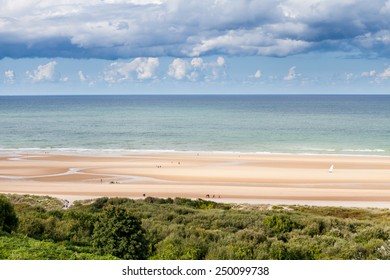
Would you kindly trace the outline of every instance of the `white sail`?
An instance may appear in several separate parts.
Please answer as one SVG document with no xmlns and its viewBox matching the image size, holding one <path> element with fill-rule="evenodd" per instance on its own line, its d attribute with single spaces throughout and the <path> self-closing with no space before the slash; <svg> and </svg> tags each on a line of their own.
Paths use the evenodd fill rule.
<svg viewBox="0 0 390 280">
<path fill-rule="evenodd" d="M 334 165 L 331 165 L 329 169 L 329 173 L 332 173 L 333 171 Z"/>
</svg>

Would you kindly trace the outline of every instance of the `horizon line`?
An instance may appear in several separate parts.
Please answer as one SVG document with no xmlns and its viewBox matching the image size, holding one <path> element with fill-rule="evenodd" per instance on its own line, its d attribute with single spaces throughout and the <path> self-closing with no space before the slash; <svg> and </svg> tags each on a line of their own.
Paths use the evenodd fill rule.
<svg viewBox="0 0 390 280">
<path fill-rule="evenodd" d="M 390 96 L 390 93 L 160 93 L 115 93 L 111 94 L 105 93 L 96 93 L 88 94 L 90 93 L 72 94 L 66 94 L 62 93 L 60 94 L 4 94 L 0 94 L 0 97 L 31 97 L 35 96 L 37 97 L 46 96 L 44 97 L 53 96 L 61 97 L 82 96 Z"/>
</svg>

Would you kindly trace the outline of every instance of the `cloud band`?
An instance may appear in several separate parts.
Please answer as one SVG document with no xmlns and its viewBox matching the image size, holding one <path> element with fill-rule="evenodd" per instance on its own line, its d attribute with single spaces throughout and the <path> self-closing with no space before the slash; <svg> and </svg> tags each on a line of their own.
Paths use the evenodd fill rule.
<svg viewBox="0 0 390 280">
<path fill-rule="evenodd" d="M 365 1 L 361 0 L 338 1 L 322 0 L 301 1 L 297 0 L 254 0 L 220 1 L 206 0 L 201 2 L 193 0 L 184 1 L 172 0 L 94 0 L 90 1 L 62 0 L 22 1 L 0 0 L 0 58 L 9 57 L 13 58 L 32 57 L 100 58 L 107 59 L 171 56 L 176 57 L 194 57 L 206 55 L 239 55 L 284 56 L 313 51 L 330 52 L 328 51 L 347 52 L 362 56 L 390 56 L 390 1 L 380 0 Z"/>
</svg>

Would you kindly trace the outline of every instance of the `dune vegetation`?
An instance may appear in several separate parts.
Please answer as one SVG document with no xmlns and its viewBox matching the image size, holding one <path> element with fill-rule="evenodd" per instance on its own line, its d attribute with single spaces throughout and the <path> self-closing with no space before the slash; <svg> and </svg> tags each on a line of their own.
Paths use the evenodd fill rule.
<svg viewBox="0 0 390 280">
<path fill-rule="evenodd" d="M 280 260 L 291 259 L 390 259 L 390 211 L 386 209 L 371 209 L 328 207 L 249 205 L 222 204 L 203 200 L 147 198 L 143 200 L 135 200 L 124 198 L 101 198 L 94 200 L 76 201 L 69 209 L 62 209 L 63 203 L 55 198 L 44 196 L 16 195 L 1 195 L 0 200 L 0 259 L 159 259 L 183 259 L 187 260 L 210 259 L 276 259 Z"/>
</svg>

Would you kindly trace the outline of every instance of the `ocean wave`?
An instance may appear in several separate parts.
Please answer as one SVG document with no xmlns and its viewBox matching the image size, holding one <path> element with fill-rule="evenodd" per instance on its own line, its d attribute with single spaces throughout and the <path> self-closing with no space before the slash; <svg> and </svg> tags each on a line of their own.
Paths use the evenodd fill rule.
<svg viewBox="0 0 390 280">
<path fill-rule="evenodd" d="M 369 153 L 376 152 L 385 152 L 385 150 L 381 149 L 343 149 L 342 152 L 365 152 Z"/>
<path fill-rule="evenodd" d="M 306 151 L 310 151 L 325 152 L 336 152 L 336 149 L 328 148 L 315 148 L 307 147 L 309 148 L 303 147 L 305 148 L 300 148 L 300 150 Z"/>
<path fill-rule="evenodd" d="M 347 149 L 339 150 L 327 148 L 300 148 L 295 150 L 275 151 L 237 151 L 221 150 L 217 151 L 195 150 L 153 149 L 122 149 L 114 148 L 110 149 L 106 148 L 70 148 L 72 147 L 53 148 L 49 147 L 45 148 L 39 148 L 35 147 L 29 148 L 10 148 L 0 147 L 0 155 L 31 154 L 53 154 L 76 155 L 101 156 L 127 156 L 133 154 L 199 154 L 244 155 L 303 155 L 314 156 L 318 155 L 325 156 L 327 155 L 332 156 L 338 155 L 345 156 L 388 156 L 385 149 Z"/>
</svg>

